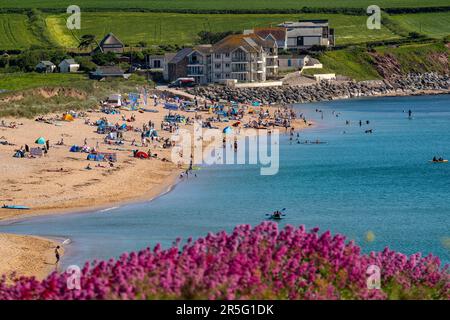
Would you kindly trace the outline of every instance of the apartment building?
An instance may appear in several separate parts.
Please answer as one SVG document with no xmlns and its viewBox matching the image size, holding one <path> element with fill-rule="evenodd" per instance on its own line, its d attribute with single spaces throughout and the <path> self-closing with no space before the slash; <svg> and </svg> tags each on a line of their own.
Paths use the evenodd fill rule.
<svg viewBox="0 0 450 320">
<path fill-rule="evenodd" d="M 202 45 L 194 47 L 191 52 L 187 55 L 188 60 L 187 67 L 187 76 L 195 78 L 197 82 L 201 84 L 212 83 L 221 83 L 231 80 L 239 82 L 262 82 L 278 73 L 278 48 L 276 39 L 270 35 L 264 39 L 253 33 L 247 34 L 230 35 L 213 45 Z"/>
</svg>

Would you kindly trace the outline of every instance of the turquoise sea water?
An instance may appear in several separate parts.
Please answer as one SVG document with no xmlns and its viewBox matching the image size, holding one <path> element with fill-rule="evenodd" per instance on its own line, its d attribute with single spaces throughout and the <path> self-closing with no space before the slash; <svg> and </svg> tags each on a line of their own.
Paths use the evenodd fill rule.
<svg viewBox="0 0 450 320">
<path fill-rule="evenodd" d="M 277 209 L 286 208 L 287 216 L 280 224 L 304 225 L 308 228 L 317 227 L 323 230 L 342 233 L 362 246 L 364 251 L 381 250 L 386 246 L 408 254 L 417 252 L 437 254 L 444 262 L 450 262 L 450 248 L 443 245 L 450 236 L 450 164 L 434 164 L 428 162 L 435 154 L 450 158 L 450 96 L 432 96 L 362 99 L 301 105 L 295 107 L 317 123 L 316 127 L 300 132 L 300 139 L 320 139 L 329 143 L 318 145 L 305 145 L 290 141 L 288 135 L 280 138 L 280 172 L 274 176 L 259 176 L 259 167 L 244 165 L 210 166 L 197 171 L 197 176 L 180 183 L 170 192 L 150 202 L 128 205 L 107 211 L 35 218 L 0 226 L 0 232 L 27 234 L 73 239 L 63 260 L 64 265 L 81 264 L 88 260 L 116 257 L 122 252 L 140 249 L 160 243 L 167 247 L 178 237 L 184 238 L 204 236 L 209 232 L 232 229 L 237 224 L 257 224 L 266 219 L 265 214 Z M 375 240 L 369 243 L 365 239 L 369 230 L 375 234 Z M 359 127 L 358 120 L 370 120 L 370 124 Z M 316 112 L 316 108 L 323 109 L 324 119 Z M 403 110 L 413 110 L 413 120 Z M 367 129 L 374 129 L 373 134 L 363 133 Z M 350 126 L 345 126 L 345 120 L 352 121 Z"/>
</svg>

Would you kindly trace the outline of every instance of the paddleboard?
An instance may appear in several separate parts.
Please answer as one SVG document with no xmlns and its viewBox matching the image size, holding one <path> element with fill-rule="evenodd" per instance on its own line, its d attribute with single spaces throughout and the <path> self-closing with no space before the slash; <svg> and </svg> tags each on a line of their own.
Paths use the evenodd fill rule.
<svg viewBox="0 0 450 320">
<path fill-rule="evenodd" d="M 3 209 L 7 209 L 24 210 L 29 210 L 30 208 L 25 206 L 17 205 L 6 205 L 2 206 Z"/>
</svg>

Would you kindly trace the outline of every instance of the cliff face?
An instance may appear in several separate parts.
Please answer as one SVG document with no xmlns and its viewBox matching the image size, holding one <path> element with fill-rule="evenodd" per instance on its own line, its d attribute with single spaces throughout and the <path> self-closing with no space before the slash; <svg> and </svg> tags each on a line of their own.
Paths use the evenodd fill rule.
<svg viewBox="0 0 450 320">
<path fill-rule="evenodd" d="M 406 75 L 410 73 L 422 73 L 433 72 L 441 74 L 449 74 L 449 44 L 447 43 L 446 45 L 442 44 L 424 45 L 409 46 L 394 48 L 390 48 L 380 51 L 370 52 L 369 54 L 372 58 L 374 62 L 374 66 L 377 71 L 383 78 L 388 80 L 398 78 Z"/>
</svg>

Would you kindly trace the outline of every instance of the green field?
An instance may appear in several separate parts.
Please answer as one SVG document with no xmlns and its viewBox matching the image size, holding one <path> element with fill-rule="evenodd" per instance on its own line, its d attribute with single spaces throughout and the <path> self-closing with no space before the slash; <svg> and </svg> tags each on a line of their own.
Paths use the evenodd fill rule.
<svg viewBox="0 0 450 320">
<path fill-rule="evenodd" d="M 300 9 L 304 7 L 343 8 L 365 8 L 370 5 L 376 4 L 383 8 L 404 7 L 414 8 L 419 7 L 448 6 L 448 0 L 379 0 L 375 2 L 371 0 L 336 0 L 332 1 L 328 0 L 113 0 L 79 0 L 75 1 L 69 0 L 2 0 L 0 3 L 0 8 L 65 8 L 72 4 L 76 4 L 82 8 L 140 8 L 161 10 L 178 9 L 217 10 L 262 9 Z"/>
<path fill-rule="evenodd" d="M 441 38 L 445 36 L 450 35 L 450 12 L 437 13 L 426 13 L 403 15 L 392 15 L 391 18 L 399 24 L 402 28 L 428 35 L 428 36 L 437 38 Z"/>
<path fill-rule="evenodd" d="M 113 32 L 126 44 L 133 45 L 143 40 L 149 44 L 194 44 L 198 33 L 205 30 L 216 32 L 221 31 L 250 29 L 254 27 L 276 25 L 284 21 L 291 20 L 322 18 L 329 19 L 331 26 L 336 29 L 336 38 L 337 44 L 359 43 L 368 41 L 399 38 L 385 27 L 380 30 L 367 30 L 366 25 L 366 18 L 362 16 L 357 16 L 334 14 L 270 14 L 187 14 L 165 13 L 87 13 L 83 14 L 81 29 L 75 33 L 78 37 L 85 34 L 94 34 L 99 41 L 107 32 Z M 46 19 L 47 26 L 54 41 L 66 47 L 77 47 L 78 41 L 65 26 L 65 15 L 49 15 Z"/>
<path fill-rule="evenodd" d="M 62 86 L 69 85 L 76 81 L 87 79 L 87 75 L 77 74 L 73 74 L 55 73 L 51 74 L 31 73 L 24 73 L 4 74 L 0 73 L 0 90 L 6 90 L 11 91 L 27 89 L 38 87 L 47 86 L 51 87 L 56 86 Z"/>
<path fill-rule="evenodd" d="M 0 14 L 0 49 L 17 49 L 26 48 L 32 45 L 36 45 L 40 44 L 40 40 L 36 37 L 32 33 L 29 28 L 27 15 L 17 14 Z"/>
</svg>

